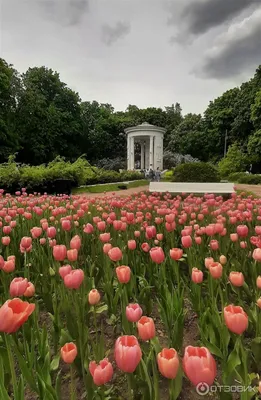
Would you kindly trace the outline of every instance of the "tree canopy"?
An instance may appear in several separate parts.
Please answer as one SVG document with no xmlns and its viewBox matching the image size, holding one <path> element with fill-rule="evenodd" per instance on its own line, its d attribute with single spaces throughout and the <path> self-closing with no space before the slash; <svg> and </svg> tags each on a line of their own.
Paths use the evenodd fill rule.
<svg viewBox="0 0 261 400">
<path fill-rule="evenodd" d="M 155 107 L 141 108 L 130 104 L 125 111 L 115 111 L 111 104 L 102 104 L 96 101 L 81 100 L 78 94 L 61 81 L 59 73 L 43 66 L 30 68 L 23 74 L 19 74 L 12 65 L 0 58 L 0 162 L 6 161 L 11 154 L 15 154 L 19 162 L 35 165 L 43 163 L 47 163 L 59 155 L 70 161 L 76 160 L 81 154 L 85 154 L 88 160 L 93 163 L 103 159 L 117 159 L 126 153 L 126 138 L 124 132 L 124 128 L 146 122 L 166 128 L 164 147 L 167 152 L 185 154 L 204 161 L 220 161 L 223 156 L 226 135 L 228 145 L 237 144 L 232 148 L 252 153 L 261 161 L 261 152 L 257 148 L 260 142 L 261 120 L 261 66 L 258 67 L 253 78 L 239 87 L 233 88 L 210 102 L 203 115 L 191 114 L 183 115 L 181 105 L 177 102 L 163 108 Z"/>
</svg>

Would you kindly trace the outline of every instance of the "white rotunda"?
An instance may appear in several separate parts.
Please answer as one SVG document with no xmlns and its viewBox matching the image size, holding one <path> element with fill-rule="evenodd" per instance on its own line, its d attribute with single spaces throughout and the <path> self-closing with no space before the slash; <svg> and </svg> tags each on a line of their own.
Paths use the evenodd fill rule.
<svg viewBox="0 0 261 400">
<path fill-rule="evenodd" d="M 155 170 L 158 168 L 161 170 L 163 169 L 163 140 L 166 129 L 155 126 L 145 122 L 140 125 L 133 127 L 126 128 L 125 132 L 127 136 L 127 167 L 129 171 L 135 169 L 135 145 L 137 142 L 140 146 L 140 152 L 141 156 L 140 163 L 140 169 L 147 169 L 151 168 Z"/>
</svg>

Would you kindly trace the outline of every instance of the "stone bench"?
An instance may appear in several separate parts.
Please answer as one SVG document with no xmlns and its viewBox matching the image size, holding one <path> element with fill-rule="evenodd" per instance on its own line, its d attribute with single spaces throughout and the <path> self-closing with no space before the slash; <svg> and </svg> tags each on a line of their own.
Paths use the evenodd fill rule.
<svg viewBox="0 0 261 400">
<path fill-rule="evenodd" d="M 167 192 L 172 193 L 188 193 L 186 194 L 195 193 L 202 194 L 206 193 L 211 194 L 231 194 L 235 192 L 233 183 L 225 182 L 227 183 L 203 183 L 197 182 L 199 183 L 189 182 L 150 182 L 149 191 L 152 192 L 158 192 L 163 193 Z"/>
</svg>

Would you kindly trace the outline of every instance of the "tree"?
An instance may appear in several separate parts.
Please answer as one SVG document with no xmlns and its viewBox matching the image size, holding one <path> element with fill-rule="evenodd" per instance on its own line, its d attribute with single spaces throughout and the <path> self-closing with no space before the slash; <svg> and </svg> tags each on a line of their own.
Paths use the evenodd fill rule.
<svg viewBox="0 0 261 400">
<path fill-rule="evenodd" d="M 59 155 L 72 159 L 75 159 L 81 155 L 81 130 L 80 107 L 80 99 L 77 93 L 68 88 L 65 83 L 60 81 L 59 74 L 45 67 L 31 68 L 22 76 L 23 89 L 18 108 L 16 127 L 20 137 L 20 143 L 22 148 L 19 152 L 18 156 L 18 160 L 29 163 L 36 164 L 50 161 Z"/>
<path fill-rule="evenodd" d="M 254 126 L 254 128 L 258 130 L 261 129 L 261 90 L 256 93 L 255 101 L 251 106 L 251 120 Z"/>
<path fill-rule="evenodd" d="M 234 105 L 236 115 L 232 124 L 231 134 L 234 140 L 247 141 L 248 137 L 253 133 L 254 129 L 253 122 L 251 119 L 251 106 L 255 101 L 257 93 L 261 87 L 261 64 L 256 71 L 255 76 L 248 82 L 242 84 L 238 95 Z"/>
<path fill-rule="evenodd" d="M 229 137 L 236 114 L 235 105 L 236 100 L 239 94 L 239 88 L 235 88 L 225 92 L 224 94 L 213 101 L 211 101 L 209 105 L 204 114 L 202 126 L 203 131 L 206 138 L 207 143 L 207 159 L 220 159 L 223 155 L 224 151 L 225 139 L 226 134 Z"/>
<path fill-rule="evenodd" d="M 19 76 L 17 72 L 12 66 L 7 64 L 4 60 L 0 58 L 0 162 L 6 161 L 9 155 L 16 152 L 19 149 L 18 136 L 15 129 L 15 122 L 17 105 L 18 99 L 20 92 L 20 80 Z"/>
<path fill-rule="evenodd" d="M 261 159 L 261 129 L 259 129 L 249 137 L 248 144 L 247 148 L 249 153 L 252 157 L 256 157 L 256 162 L 259 161 L 260 163 Z"/>
<path fill-rule="evenodd" d="M 206 160 L 207 156 L 207 147 L 208 145 L 202 129 L 202 119 L 201 115 L 193 114 L 189 114 L 185 115 L 182 121 L 176 128 L 172 133 L 168 148 L 171 151 L 175 153 L 180 153 L 184 155 L 189 154 L 193 157 L 202 160 Z"/>
<path fill-rule="evenodd" d="M 235 143 L 230 146 L 226 155 L 219 163 L 219 167 L 220 175 L 223 177 L 228 177 L 229 174 L 237 172 L 245 172 L 246 169 L 249 162 L 246 154 L 245 154 L 237 143 Z"/>
</svg>

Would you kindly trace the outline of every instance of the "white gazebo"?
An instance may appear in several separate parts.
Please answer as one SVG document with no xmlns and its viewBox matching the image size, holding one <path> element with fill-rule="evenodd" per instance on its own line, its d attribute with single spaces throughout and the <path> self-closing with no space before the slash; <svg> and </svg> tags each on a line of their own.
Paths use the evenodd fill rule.
<svg viewBox="0 0 261 400">
<path fill-rule="evenodd" d="M 140 168 L 138 169 L 149 169 L 151 166 L 155 171 L 158 167 L 161 171 L 163 168 L 163 140 L 166 129 L 155 126 L 144 122 L 143 124 L 125 129 L 125 132 L 127 136 L 127 166 L 129 171 L 135 169 L 135 145 L 137 142 L 140 146 L 140 155 L 141 153 Z"/>
</svg>

